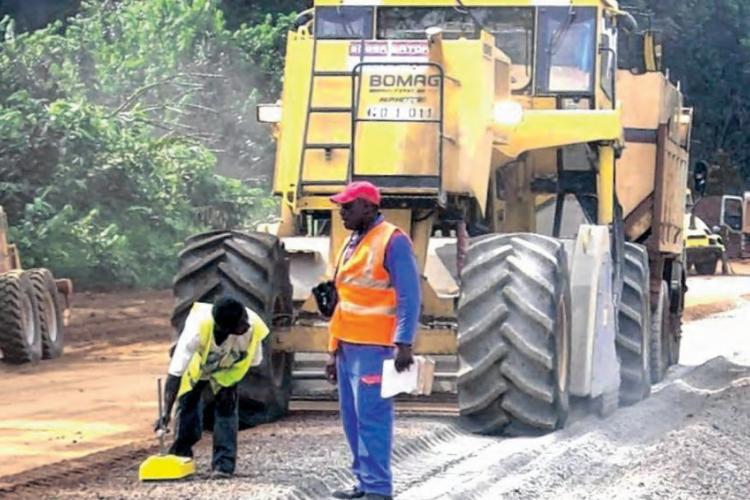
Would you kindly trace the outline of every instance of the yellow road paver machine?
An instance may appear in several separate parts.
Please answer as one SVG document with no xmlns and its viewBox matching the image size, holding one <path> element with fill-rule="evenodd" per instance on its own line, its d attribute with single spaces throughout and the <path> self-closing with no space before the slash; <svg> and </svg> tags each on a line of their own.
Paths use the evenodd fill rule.
<svg viewBox="0 0 750 500">
<path fill-rule="evenodd" d="M 534 434 L 563 427 L 571 404 L 580 400 L 605 413 L 642 399 L 678 358 L 685 280 L 683 229 L 692 110 L 684 107 L 681 93 L 661 69 L 661 51 L 653 32 L 639 30 L 635 19 L 610 0 L 317 0 L 288 36 L 283 93 L 278 103 L 258 107 L 258 120 L 271 123 L 278 144 L 273 188 L 281 203 L 280 221 L 261 232 L 219 231 L 195 236 L 187 241 L 174 284 L 176 303 L 172 324 L 179 330 L 193 301 L 209 300 L 221 293 L 237 294 L 275 326 L 261 366 L 241 386 L 243 424 L 280 415 L 287 409 L 294 375 L 311 375 L 300 368 L 307 354 L 326 351 L 327 324 L 317 313 L 311 288 L 332 274 L 333 257 L 348 234 L 328 197 L 353 180 L 368 180 L 382 188 L 384 215 L 411 237 L 422 274 L 423 306 L 416 352 L 456 358 L 457 369 L 452 375 L 462 424 L 478 433 Z"/>
</svg>

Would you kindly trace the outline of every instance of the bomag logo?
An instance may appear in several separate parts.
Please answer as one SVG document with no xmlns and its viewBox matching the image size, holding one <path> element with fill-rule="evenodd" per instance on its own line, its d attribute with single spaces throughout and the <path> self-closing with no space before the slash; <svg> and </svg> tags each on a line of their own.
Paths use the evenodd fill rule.
<svg viewBox="0 0 750 500">
<path fill-rule="evenodd" d="M 372 89 L 394 89 L 401 88 L 418 89 L 439 88 L 441 84 L 441 79 L 439 75 L 409 74 L 374 74 L 370 76 L 369 84 Z"/>
</svg>

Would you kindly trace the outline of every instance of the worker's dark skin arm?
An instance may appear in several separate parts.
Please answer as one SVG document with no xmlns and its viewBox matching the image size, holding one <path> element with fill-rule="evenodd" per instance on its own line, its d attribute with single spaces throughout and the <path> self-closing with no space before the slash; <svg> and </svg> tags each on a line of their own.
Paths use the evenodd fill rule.
<svg viewBox="0 0 750 500">
<path fill-rule="evenodd" d="M 419 274 L 411 243 L 403 234 L 397 233 L 391 238 L 386 253 L 385 266 L 389 273 L 397 295 L 397 322 L 395 336 L 396 352 L 394 365 L 397 372 L 401 372 L 409 368 L 414 362 L 412 348 L 420 314 L 421 294 Z"/>
<path fill-rule="evenodd" d="M 329 357 L 326 363 L 325 369 L 326 377 L 329 382 L 333 384 L 337 384 L 336 352 L 329 354 Z"/>
</svg>

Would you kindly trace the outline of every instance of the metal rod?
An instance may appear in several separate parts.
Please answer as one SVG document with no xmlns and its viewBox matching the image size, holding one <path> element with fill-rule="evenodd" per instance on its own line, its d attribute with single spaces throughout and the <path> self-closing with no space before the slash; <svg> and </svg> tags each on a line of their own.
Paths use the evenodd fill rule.
<svg viewBox="0 0 750 500">
<path fill-rule="evenodd" d="M 158 378 L 157 382 L 157 386 L 158 408 L 158 417 L 161 418 L 163 413 L 162 391 L 162 379 Z"/>
<path fill-rule="evenodd" d="M 164 439 L 165 429 L 161 429 L 161 423 L 163 419 L 163 409 L 162 386 L 162 379 L 158 377 L 157 382 L 157 388 L 158 408 L 159 430 L 158 428 L 157 433 L 159 440 L 159 452 L 162 456 L 164 453 Z"/>
</svg>

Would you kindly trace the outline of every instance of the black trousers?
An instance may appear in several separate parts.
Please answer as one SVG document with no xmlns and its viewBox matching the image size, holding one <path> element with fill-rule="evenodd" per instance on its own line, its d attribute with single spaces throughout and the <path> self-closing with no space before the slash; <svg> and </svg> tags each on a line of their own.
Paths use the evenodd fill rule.
<svg viewBox="0 0 750 500">
<path fill-rule="evenodd" d="M 237 452 L 238 417 L 237 390 L 235 386 L 220 389 L 214 396 L 213 453 L 212 462 L 212 469 L 233 474 L 235 469 Z M 203 409 L 202 393 L 209 382 L 200 380 L 193 389 L 180 398 L 177 415 L 176 437 L 169 453 L 179 456 L 188 457 L 193 457 L 192 448 L 201 438 L 203 427 Z"/>
</svg>

